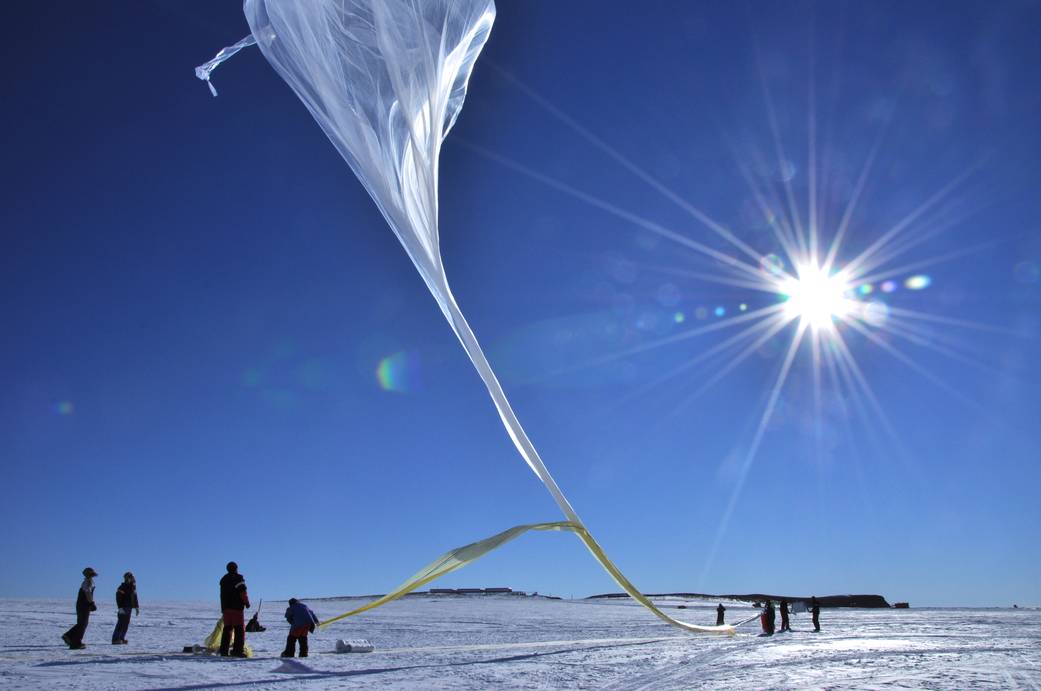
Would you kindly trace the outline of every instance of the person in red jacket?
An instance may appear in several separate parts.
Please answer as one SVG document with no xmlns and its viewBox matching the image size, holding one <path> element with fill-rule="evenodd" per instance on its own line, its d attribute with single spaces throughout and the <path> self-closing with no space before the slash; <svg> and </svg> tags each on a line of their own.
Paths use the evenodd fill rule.
<svg viewBox="0 0 1041 691">
<path fill-rule="evenodd" d="M 244 609 L 249 608 L 250 604 L 244 577 L 238 573 L 238 565 L 232 561 L 227 564 L 227 573 L 220 579 L 220 594 L 223 624 L 223 629 L 219 651 L 220 656 L 228 656 L 231 638 L 234 634 L 234 642 L 230 652 L 232 657 L 246 657 L 244 650 L 245 641 L 244 620 Z"/>
</svg>

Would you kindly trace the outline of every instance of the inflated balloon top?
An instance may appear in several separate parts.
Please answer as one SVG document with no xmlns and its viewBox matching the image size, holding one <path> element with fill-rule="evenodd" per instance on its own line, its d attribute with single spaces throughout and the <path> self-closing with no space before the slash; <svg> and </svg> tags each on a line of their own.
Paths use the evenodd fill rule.
<svg viewBox="0 0 1041 691">
<path fill-rule="evenodd" d="M 195 70 L 198 77 L 209 82 L 214 69 L 241 49 L 255 43 L 305 105 L 371 195 L 422 276 L 484 382 L 510 436 L 526 463 L 544 484 L 568 520 L 562 523 L 521 526 L 447 554 L 394 592 L 394 598 L 478 557 L 528 529 L 572 530 L 623 589 L 664 620 L 690 630 L 733 634 L 733 627 L 701 627 L 676 621 L 659 610 L 624 577 L 593 539 L 547 469 L 513 411 L 478 342 L 451 293 L 440 255 L 438 223 L 438 163 L 441 145 L 462 109 L 471 72 L 496 18 L 493 0 L 245 0 L 244 11 L 252 33 Z M 356 611 L 360 611 L 393 599 L 391 595 Z"/>
</svg>

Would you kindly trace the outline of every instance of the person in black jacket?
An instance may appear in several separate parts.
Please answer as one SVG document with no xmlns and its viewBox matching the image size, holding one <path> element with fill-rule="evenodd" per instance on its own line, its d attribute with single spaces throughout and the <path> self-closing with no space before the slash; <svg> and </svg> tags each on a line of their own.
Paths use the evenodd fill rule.
<svg viewBox="0 0 1041 691">
<path fill-rule="evenodd" d="M 220 594 L 223 623 L 223 629 L 219 651 L 220 656 L 228 656 L 231 638 L 234 634 L 234 642 L 230 655 L 234 657 L 246 657 L 244 650 L 245 641 L 244 620 L 244 609 L 250 607 L 247 590 L 244 577 L 238 573 L 238 565 L 232 561 L 227 564 L 227 573 L 220 579 Z"/>
<path fill-rule="evenodd" d="M 819 623 L 820 607 L 817 599 L 814 595 L 811 599 L 811 604 L 812 624 L 813 622 L 815 632 L 820 632 L 820 625 Z"/>
<path fill-rule="evenodd" d="M 139 605 L 136 587 L 136 581 L 134 575 L 129 571 L 124 574 L 124 580 L 116 590 L 117 622 L 112 635 L 112 644 L 127 644 L 126 636 L 131 618 L 131 609 L 135 610 L 139 617 Z"/>
<path fill-rule="evenodd" d="M 790 617 L 789 604 L 787 600 L 782 599 L 780 603 L 781 626 L 780 631 L 790 631 Z"/>
<path fill-rule="evenodd" d="M 724 625 L 725 611 L 726 608 L 720 603 L 719 603 L 716 610 L 717 614 L 716 622 L 716 626 L 720 626 Z"/>
<path fill-rule="evenodd" d="M 767 600 L 764 615 L 764 632 L 768 635 L 773 635 L 775 631 L 776 612 L 772 601 Z"/>
<path fill-rule="evenodd" d="M 89 622 L 90 613 L 97 609 L 93 596 L 95 587 L 92 579 L 98 575 L 94 568 L 88 567 L 83 570 L 84 579 L 77 594 L 76 608 L 77 620 L 76 624 L 62 635 L 62 640 L 72 649 L 82 649 L 86 647 L 82 640 Z"/>
</svg>

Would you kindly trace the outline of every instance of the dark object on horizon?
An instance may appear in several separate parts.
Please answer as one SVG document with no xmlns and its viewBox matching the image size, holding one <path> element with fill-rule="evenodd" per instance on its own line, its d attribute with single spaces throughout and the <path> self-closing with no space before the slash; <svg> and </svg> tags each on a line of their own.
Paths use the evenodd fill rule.
<svg viewBox="0 0 1041 691">
<path fill-rule="evenodd" d="M 719 603 L 716 610 L 717 614 L 716 622 L 716 626 L 720 626 L 724 625 L 725 612 L 726 608 L 720 603 Z"/>
<path fill-rule="evenodd" d="M 781 631 L 790 631 L 789 607 L 787 600 L 781 600 L 780 604 L 781 626 Z"/>
<path fill-rule="evenodd" d="M 131 610 L 135 610 L 137 615 L 140 616 L 138 596 L 136 589 L 136 580 L 132 572 L 124 572 L 123 581 L 117 589 L 115 596 L 117 607 L 117 622 L 112 637 L 112 644 L 127 644 L 126 635 L 129 627 L 131 616 Z"/>
<path fill-rule="evenodd" d="M 219 651 L 220 656 L 228 656 L 232 635 L 234 635 L 234 645 L 230 652 L 232 657 L 245 657 L 244 647 L 245 643 L 244 609 L 250 607 L 246 584 L 243 576 L 238 573 L 238 565 L 234 562 L 228 562 L 227 567 L 227 572 L 220 580 L 220 599 L 222 612 L 223 626 Z"/>
<path fill-rule="evenodd" d="M 86 567 L 82 572 L 84 579 L 77 593 L 76 610 L 77 620 L 75 625 L 62 635 L 62 641 L 72 649 L 81 649 L 85 647 L 82 640 L 88 625 L 90 613 L 97 609 L 93 596 L 95 586 L 93 580 L 98 574 L 92 567 Z"/>
<path fill-rule="evenodd" d="M 909 603 L 907 602 L 896 602 L 898 603 L 894 603 L 893 608 L 900 609 L 908 609 L 909 607 Z"/>
<path fill-rule="evenodd" d="M 817 598 L 813 596 L 810 603 L 810 608 L 815 633 L 820 631 L 819 617 L 820 611 L 820 606 Z"/>
<path fill-rule="evenodd" d="M 757 606 L 767 599 L 778 601 L 785 598 L 790 603 L 801 601 L 808 602 L 811 597 L 803 596 L 785 596 L 761 593 L 739 594 L 711 594 L 687 592 L 672 592 L 670 593 L 644 593 L 648 597 L 676 597 L 690 599 L 729 599 L 752 603 Z M 890 608 L 891 606 L 882 595 L 868 594 L 848 594 L 816 597 L 821 608 L 836 608 L 840 607 L 863 608 Z M 585 599 L 599 599 L 628 598 L 629 594 L 621 593 L 607 593 L 590 596 Z"/>
<path fill-rule="evenodd" d="M 677 606 L 677 609 L 687 609 L 687 606 L 682 604 Z"/>
</svg>

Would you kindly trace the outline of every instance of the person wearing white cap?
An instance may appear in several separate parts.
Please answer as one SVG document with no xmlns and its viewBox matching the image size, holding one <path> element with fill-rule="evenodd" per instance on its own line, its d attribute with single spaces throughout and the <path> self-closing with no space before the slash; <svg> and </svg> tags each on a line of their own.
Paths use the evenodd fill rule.
<svg viewBox="0 0 1041 691">
<path fill-rule="evenodd" d="M 73 650 L 82 649 L 86 647 L 83 640 L 91 612 L 96 611 L 97 607 L 94 601 L 94 577 L 98 576 L 97 572 L 91 567 L 87 567 L 82 571 L 84 578 L 77 595 L 76 607 L 77 621 L 75 625 L 62 635 L 62 640 Z"/>
</svg>

